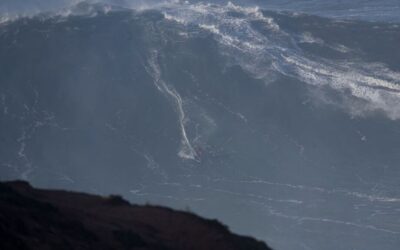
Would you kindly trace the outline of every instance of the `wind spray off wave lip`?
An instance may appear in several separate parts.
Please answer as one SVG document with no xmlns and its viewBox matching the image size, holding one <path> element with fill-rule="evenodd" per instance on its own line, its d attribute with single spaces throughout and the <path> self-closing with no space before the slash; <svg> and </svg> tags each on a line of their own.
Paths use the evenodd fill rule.
<svg viewBox="0 0 400 250">
<path fill-rule="evenodd" d="M 223 5 L 230 3 L 241 6 L 259 6 L 264 9 L 278 11 L 287 11 L 297 13 L 305 13 L 339 19 L 361 20 L 391 22 L 396 23 L 400 22 L 400 5 L 397 0 L 383 0 L 378 2 L 367 0 L 355 0 L 347 2 L 341 2 L 322 0 L 309 1 L 301 0 L 292 0 L 286 1 L 272 0 L 268 1 L 260 0 L 214 0 L 210 1 L 194 0 L 189 1 L 185 0 L 55 0 L 51 1 L 43 0 L 3 0 L 0 4 L 0 12 L 3 17 L 27 16 L 45 12 L 54 12 L 64 8 L 65 9 L 80 3 L 96 4 L 97 3 L 106 4 L 134 9 L 148 9 L 172 3 L 200 3 L 205 2 Z"/>
</svg>

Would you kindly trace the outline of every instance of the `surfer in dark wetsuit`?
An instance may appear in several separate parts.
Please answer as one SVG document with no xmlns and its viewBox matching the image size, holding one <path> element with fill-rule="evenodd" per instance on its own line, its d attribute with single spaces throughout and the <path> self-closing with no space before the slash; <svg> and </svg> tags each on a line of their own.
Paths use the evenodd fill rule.
<svg viewBox="0 0 400 250">
<path fill-rule="evenodd" d="M 195 159 L 200 162 L 204 152 L 204 149 L 200 146 L 196 146 L 194 147 L 195 153 Z"/>
</svg>

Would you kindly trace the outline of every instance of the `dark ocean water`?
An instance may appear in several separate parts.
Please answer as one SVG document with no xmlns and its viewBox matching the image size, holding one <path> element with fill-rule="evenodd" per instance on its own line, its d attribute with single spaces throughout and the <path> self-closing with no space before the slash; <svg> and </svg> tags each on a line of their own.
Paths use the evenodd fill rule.
<svg viewBox="0 0 400 250">
<path fill-rule="evenodd" d="M 44 1 L 0 3 L 1 16 L 0 35 L 0 180 L 23 178 L 40 187 L 60 188 L 105 194 L 118 193 L 137 203 L 147 202 L 191 210 L 204 216 L 219 219 L 234 231 L 264 240 L 278 250 L 310 249 L 337 250 L 397 250 L 400 246 L 400 32 L 398 1 L 382 1 L 376 9 L 376 2 L 358 1 L 327 1 L 245 2 L 191 3 L 179 2 L 162 4 L 115 1 L 111 4 L 82 3 L 67 7 L 63 1 L 55 1 L 46 5 Z"/>
</svg>

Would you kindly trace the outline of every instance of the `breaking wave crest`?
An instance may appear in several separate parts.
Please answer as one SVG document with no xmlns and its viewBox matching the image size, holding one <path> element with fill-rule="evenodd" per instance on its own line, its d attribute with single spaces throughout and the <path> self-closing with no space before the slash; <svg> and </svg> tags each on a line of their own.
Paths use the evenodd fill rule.
<svg viewBox="0 0 400 250">
<path fill-rule="evenodd" d="M 307 43 L 323 45 L 323 40 L 306 32 L 300 37 L 281 28 L 279 24 L 264 11 L 257 7 L 241 7 L 230 2 L 225 5 L 220 5 L 208 3 L 196 3 L 192 4 L 186 1 L 161 1 L 151 4 L 136 3 L 124 4 L 123 9 L 131 8 L 135 11 L 157 10 L 161 12 L 166 20 L 176 22 L 186 30 L 185 34 L 198 35 L 192 29 L 200 29 L 211 34 L 220 45 L 221 53 L 229 59 L 232 64 L 239 65 L 254 77 L 269 82 L 273 81 L 280 75 L 296 78 L 308 84 L 319 87 L 329 87 L 346 95 L 342 103 L 337 103 L 353 115 L 362 116 L 378 111 L 384 112 L 388 118 L 395 120 L 400 118 L 400 72 L 391 70 L 383 64 L 375 63 L 366 63 L 349 59 L 341 60 L 329 59 L 305 53 L 299 45 L 303 43 Z M 85 1 L 78 1 L 73 5 L 56 12 L 44 14 L 43 17 L 53 17 L 64 18 L 75 15 L 95 16 L 99 13 L 107 14 L 111 11 L 117 11 L 123 8 L 110 4 L 95 4 Z M 0 17 L 0 23 L 7 23 L 19 18 L 18 16 L 5 16 Z M 350 50 L 341 44 L 335 44 L 335 49 L 346 54 Z"/>
<path fill-rule="evenodd" d="M 201 4 L 184 4 L 162 9 L 165 18 L 186 26 L 189 29 L 196 26 L 212 34 L 221 46 L 222 52 L 236 64 L 240 66 L 254 77 L 268 81 L 275 78 L 276 74 L 280 74 L 295 78 L 313 86 L 327 86 L 343 93 L 349 93 L 357 101 L 362 101 L 364 105 L 354 105 L 354 101 L 340 104 L 354 115 L 363 115 L 377 111 L 382 111 L 391 119 L 400 119 L 400 83 L 399 72 L 392 71 L 384 65 L 345 60 L 328 60 L 322 57 L 308 55 L 299 48 L 299 44 L 305 41 L 293 35 L 280 29 L 279 24 L 257 7 L 252 8 L 237 6 L 231 3 L 224 6 L 200 3 Z M 341 52 L 346 52 L 345 47 L 337 44 L 336 48 L 342 48 Z M 317 38 L 312 38 L 316 41 L 321 41 Z"/>
</svg>

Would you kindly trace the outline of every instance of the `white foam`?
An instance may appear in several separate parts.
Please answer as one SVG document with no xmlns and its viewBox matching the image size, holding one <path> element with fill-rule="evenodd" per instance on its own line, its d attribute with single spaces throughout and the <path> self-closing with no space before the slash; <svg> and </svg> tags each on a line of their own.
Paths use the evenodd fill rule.
<svg viewBox="0 0 400 250">
<path fill-rule="evenodd" d="M 182 24 L 193 24 L 214 34 L 219 36 L 221 42 L 228 46 L 232 46 L 243 51 L 249 50 L 264 49 L 266 39 L 258 34 L 250 26 L 251 21 L 263 21 L 271 30 L 279 30 L 279 26 L 274 22 L 272 18 L 264 17 L 258 7 L 250 8 L 241 7 L 230 3 L 224 6 L 200 3 L 198 4 L 172 6 L 163 9 L 164 17 L 169 20 L 173 20 Z M 244 17 L 234 17 L 229 14 L 232 10 L 241 13 Z"/>
<path fill-rule="evenodd" d="M 285 75 L 301 79 L 305 83 L 317 86 L 328 86 L 338 91 L 349 93 L 357 101 L 362 101 L 366 104 L 360 105 L 350 99 L 340 104 L 353 115 L 362 116 L 377 111 L 382 111 L 391 119 L 400 119 L 400 73 L 392 71 L 383 65 L 370 64 L 359 62 L 348 62 L 329 60 L 307 55 L 296 46 L 295 37 L 282 31 L 272 18 L 265 16 L 258 7 L 241 7 L 230 2 L 226 5 L 216 5 L 200 3 L 196 4 L 189 4 L 170 7 L 163 10 L 167 19 L 174 20 L 185 25 L 196 25 L 202 29 L 213 34 L 224 52 L 231 59 L 233 64 L 237 64 L 257 78 L 266 80 L 274 78 L 274 73 L 278 72 Z M 304 32 L 299 41 L 303 43 L 314 43 L 326 46 L 341 53 L 349 53 L 351 49 L 341 44 L 333 45 L 326 44 L 322 39 L 315 37 L 310 32 Z M 263 21 L 268 28 L 274 32 L 270 35 L 261 33 L 252 26 L 252 21 Z M 229 15 L 233 11 L 242 15 Z"/>
<path fill-rule="evenodd" d="M 351 49 L 341 44 L 331 45 L 307 32 L 302 34 L 299 41 L 297 35 L 285 33 L 273 19 L 267 16 L 257 7 L 243 7 L 230 2 L 225 5 L 219 5 L 207 3 L 196 3 L 192 4 L 187 1 L 162 1 L 162 2 L 146 4 L 142 2 L 138 4 L 131 4 L 136 10 L 157 9 L 163 13 L 166 20 L 174 21 L 191 30 L 196 26 L 205 31 L 211 33 L 220 44 L 221 52 L 229 59 L 231 64 L 239 65 L 255 78 L 270 81 L 280 74 L 300 79 L 307 84 L 318 86 L 328 86 L 340 92 L 347 93 L 342 103 L 338 103 L 353 115 L 362 116 L 378 111 L 382 112 L 392 119 L 400 119 L 400 72 L 395 72 L 389 69 L 385 65 L 368 63 L 330 60 L 306 54 L 298 47 L 296 43 L 314 43 L 323 45 L 342 53 L 349 53 Z M 175 100 L 180 108 L 182 100 L 174 89 L 157 86 Z M 61 16 L 79 15 L 69 6 L 56 14 Z M 254 27 L 253 22 L 265 24 L 265 30 L 261 31 Z M 10 18 L 6 16 L 0 19 L 0 23 L 8 22 Z M 113 9 L 105 4 L 104 12 L 107 13 Z M 179 31 L 187 37 L 196 33 Z M 178 108 L 179 112 L 184 114 L 183 109 Z M 239 15 L 232 15 L 233 11 Z"/>
<path fill-rule="evenodd" d="M 353 50 L 344 45 L 340 44 L 336 44 L 334 45 L 328 46 L 331 48 L 334 50 L 335 50 L 342 53 L 348 53 L 352 51 Z"/>
<path fill-rule="evenodd" d="M 0 16 L 0 25 L 6 23 L 10 21 L 10 18 L 6 16 Z"/>
<path fill-rule="evenodd" d="M 181 24 L 186 24 L 185 20 L 184 19 L 173 16 L 167 13 L 163 13 L 165 19 L 169 20 L 174 21 Z"/>
<path fill-rule="evenodd" d="M 343 65 L 312 61 L 306 58 L 295 55 L 283 57 L 288 64 L 292 66 L 292 71 L 287 71 L 282 73 L 298 77 L 307 83 L 318 86 L 325 85 L 340 91 L 347 91 L 353 96 L 368 103 L 364 107 L 356 106 L 349 107 L 351 112 L 356 115 L 361 115 L 368 111 L 375 111 L 380 110 L 385 112 L 390 119 L 400 119 L 400 79 L 395 80 L 390 76 L 397 74 L 387 69 L 383 72 L 374 72 L 373 75 L 367 71 L 368 67 L 364 67 L 361 63 L 358 68 L 351 64 L 341 63 Z M 388 77 L 391 81 L 384 79 Z"/>
<path fill-rule="evenodd" d="M 313 43 L 321 45 L 325 43 L 324 42 L 322 39 L 315 37 L 309 32 L 305 32 L 301 35 L 300 40 L 300 42 L 303 43 L 308 43 L 313 44 Z"/>
</svg>

